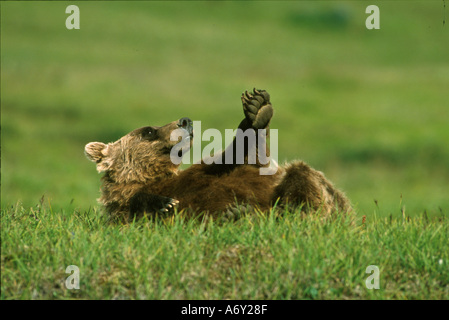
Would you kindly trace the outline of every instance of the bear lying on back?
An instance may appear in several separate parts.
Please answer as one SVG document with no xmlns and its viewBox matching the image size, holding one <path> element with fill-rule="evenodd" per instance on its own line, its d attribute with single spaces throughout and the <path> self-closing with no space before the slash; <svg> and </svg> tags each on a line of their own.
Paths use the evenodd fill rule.
<svg viewBox="0 0 449 320">
<path fill-rule="evenodd" d="M 174 130 L 184 130 L 191 145 L 193 138 L 192 121 L 186 117 L 161 127 L 151 126 L 136 129 L 113 143 L 92 142 L 86 145 L 85 152 L 88 159 L 96 163 L 98 171 L 105 173 L 102 179 L 102 195 L 99 200 L 111 215 L 126 220 L 145 214 L 167 213 L 176 207 L 180 210 L 218 216 L 240 205 L 256 208 L 263 211 L 270 210 L 275 203 L 281 207 L 287 204 L 291 207 L 302 206 L 303 210 L 318 211 L 322 214 L 352 211 L 351 206 L 345 195 L 334 187 L 321 172 L 315 170 L 302 161 L 297 161 L 278 168 L 274 174 L 260 175 L 260 169 L 266 166 L 258 158 L 254 161 L 249 161 L 250 155 L 259 153 L 259 149 L 265 150 L 267 140 L 260 136 L 253 141 L 238 136 L 250 130 L 264 129 L 268 132 L 273 110 L 267 91 L 254 89 L 252 93 L 245 92 L 242 96 L 243 109 L 245 117 L 239 125 L 233 143 L 220 154 L 214 156 L 214 159 L 222 158 L 221 164 L 203 160 L 185 170 L 178 170 L 179 164 L 175 164 L 170 156 L 174 148 L 181 140 L 171 141 L 170 136 Z M 237 160 L 238 152 L 243 152 L 243 163 Z M 244 141 L 243 149 L 237 149 L 238 141 Z"/>
</svg>

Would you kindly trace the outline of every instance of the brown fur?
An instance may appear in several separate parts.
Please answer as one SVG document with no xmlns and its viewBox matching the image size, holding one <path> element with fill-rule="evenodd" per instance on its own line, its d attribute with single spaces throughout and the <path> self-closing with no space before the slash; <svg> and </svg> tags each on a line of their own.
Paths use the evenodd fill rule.
<svg viewBox="0 0 449 320">
<path fill-rule="evenodd" d="M 98 172 L 105 172 L 102 182 L 102 195 L 99 200 L 111 215 L 127 219 L 142 214 L 167 213 L 175 207 L 192 212 L 203 212 L 210 215 L 216 216 L 239 204 L 246 204 L 263 211 L 270 210 L 276 201 L 280 207 L 287 204 L 321 211 L 327 214 L 338 211 L 347 212 L 351 210 L 351 205 L 343 193 L 333 187 L 321 172 L 315 170 L 303 162 L 298 161 L 279 168 L 274 175 L 260 175 L 259 170 L 262 164 L 248 164 L 248 152 L 266 141 L 260 141 L 255 145 L 245 144 L 245 163 L 240 165 L 216 164 L 196 164 L 183 171 L 178 170 L 178 165 L 173 164 L 170 158 L 170 150 L 179 141 L 170 141 L 170 133 L 177 128 L 183 128 L 191 133 L 191 128 L 188 123 L 191 119 L 184 118 L 161 127 L 144 127 L 135 130 L 113 143 L 106 144 L 98 142 L 86 144 L 85 153 L 88 159 L 96 163 Z M 242 97 L 243 106 L 245 117 L 238 127 L 244 131 L 250 129 L 268 129 L 273 112 L 268 93 L 262 90 L 254 90 L 253 94 L 246 92 Z M 224 159 L 227 151 L 235 149 L 235 139 L 233 144 L 228 147 L 220 156 Z"/>
</svg>

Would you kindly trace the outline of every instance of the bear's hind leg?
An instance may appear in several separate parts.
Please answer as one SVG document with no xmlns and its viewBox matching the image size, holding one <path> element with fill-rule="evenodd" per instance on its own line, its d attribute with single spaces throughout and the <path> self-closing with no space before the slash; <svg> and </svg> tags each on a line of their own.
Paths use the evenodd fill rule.
<svg viewBox="0 0 449 320">
<path fill-rule="evenodd" d="M 289 205 L 294 207 L 303 206 L 303 210 L 307 211 L 310 210 L 323 212 L 325 214 L 329 214 L 333 212 L 347 212 L 351 210 L 351 206 L 345 195 L 334 187 L 330 181 L 326 179 L 323 173 L 312 168 L 301 160 L 287 165 L 284 176 L 280 183 L 276 186 L 273 197 L 273 204 L 278 200 L 278 205 L 282 206 Z"/>
</svg>

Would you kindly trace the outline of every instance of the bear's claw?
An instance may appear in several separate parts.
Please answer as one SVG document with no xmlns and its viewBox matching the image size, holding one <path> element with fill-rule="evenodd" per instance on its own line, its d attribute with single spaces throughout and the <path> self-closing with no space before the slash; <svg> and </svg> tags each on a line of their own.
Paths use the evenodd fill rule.
<svg viewBox="0 0 449 320">
<path fill-rule="evenodd" d="M 165 207 L 159 210 L 161 213 L 165 213 L 172 212 L 174 209 L 179 203 L 179 201 L 175 199 L 169 198 L 169 200 L 165 205 Z"/>
<path fill-rule="evenodd" d="M 270 102 L 270 97 L 268 93 L 264 90 L 258 90 L 254 88 L 253 93 L 249 93 L 247 90 L 243 93 L 241 98 L 243 106 L 245 116 L 251 125 L 252 129 L 263 129 L 267 127 L 270 121 L 273 114 L 273 110 L 272 106 Z"/>
</svg>

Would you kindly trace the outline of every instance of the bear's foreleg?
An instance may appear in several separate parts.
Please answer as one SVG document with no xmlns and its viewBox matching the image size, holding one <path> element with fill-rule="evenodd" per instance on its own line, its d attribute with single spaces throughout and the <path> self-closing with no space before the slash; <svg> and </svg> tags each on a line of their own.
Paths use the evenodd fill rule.
<svg viewBox="0 0 449 320">
<path fill-rule="evenodd" d="M 252 93 L 244 92 L 241 98 L 245 117 L 240 123 L 235 137 L 233 141 L 219 157 L 221 157 L 221 164 L 217 165 L 213 165 L 208 168 L 208 173 L 219 174 L 226 173 L 234 169 L 239 165 L 244 165 L 253 164 L 260 167 L 267 166 L 259 161 L 259 148 L 264 144 L 265 158 L 269 156 L 269 152 L 267 146 L 267 141 L 269 134 L 269 124 L 273 114 L 273 109 L 270 100 L 270 95 L 264 90 L 260 90 L 254 89 Z M 267 130 L 265 136 L 258 134 L 261 129 Z"/>
<path fill-rule="evenodd" d="M 135 194 L 130 200 L 129 205 L 129 209 L 130 217 L 140 216 L 146 213 L 150 214 L 163 213 L 168 213 L 172 212 L 177 205 L 178 205 L 179 201 L 171 198 L 149 193 L 142 191 Z"/>
</svg>

